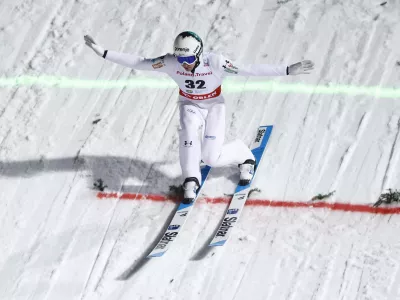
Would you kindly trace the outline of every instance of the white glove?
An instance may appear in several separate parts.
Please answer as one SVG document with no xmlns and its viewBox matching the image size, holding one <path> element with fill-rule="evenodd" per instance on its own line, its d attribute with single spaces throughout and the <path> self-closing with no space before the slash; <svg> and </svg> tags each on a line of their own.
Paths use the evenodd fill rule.
<svg viewBox="0 0 400 300">
<path fill-rule="evenodd" d="M 96 44 L 92 37 L 88 35 L 86 35 L 84 36 L 85 44 L 89 47 L 98 55 L 103 57 L 105 52 L 104 48 Z"/>
<path fill-rule="evenodd" d="M 305 60 L 291 65 L 288 68 L 288 75 L 311 74 L 310 73 L 309 71 L 313 70 L 314 66 L 314 64 L 312 61 L 308 60 Z"/>
</svg>

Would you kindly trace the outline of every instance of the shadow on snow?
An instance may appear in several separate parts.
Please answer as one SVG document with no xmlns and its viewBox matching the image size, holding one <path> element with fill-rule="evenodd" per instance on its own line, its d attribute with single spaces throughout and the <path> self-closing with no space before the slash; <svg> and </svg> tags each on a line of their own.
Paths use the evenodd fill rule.
<svg viewBox="0 0 400 300">
<path fill-rule="evenodd" d="M 164 189 L 164 193 L 168 191 L 168 187 L 172 185 L 180 185 L 182 181 L 181 176 L 172 177 L 161 170 L 159 168 L 171 162 L 147 162 L 126 157 L 110 156 L 80 156 L 78 157 L 70 157 L 51 159 L 39 158 L 39 159 L 16 161 L 0 161 L 0 175 L 7 177 L 32 177 L 43 173 L 62 172 L 83 172 L 88 171 L 92 178 L 92 183 L 98 179 L 102 179 L 107 188 L 112 191 L 118 191 L 132 193 L 156 193 Z M 174 215 L 177 207 L 180 203 L 176 203 L 176 208 L 172 210 L 168 218 L 154 240 L 146 249 L 141 256 L 136 259 L 134 263 L 123 272 L 117 279 L 121 280 L 125 280 L 131 277 L 145 265 L 146 265 L 151 258 L 146 257 L 156 245 L 163 235 Z M 237 173 L 233 175 L 231 167 L 219 168 L 213 172 L 213 177 L 226 177 L 233 182 L 237 182 Z M 197 253 L 191 260 L 199 260 L 204 258 L 209 252 L 213 250 L 208 247 L 208 241 Z M 145 183 L 145 185 L 129 186 L 123 185 L 128 178 L 134 178 Z M 209 239 L 211 242 L 213 236 Z"/>
<path fill-rule="evenodd" d="M 0 172 L 1 176 L 10 177 L 32 177 L 38 174 L 56 172 L 80 172 L 89 171 L 92 178 L 92 184 L 98 179 L 102 179 L 107 188 L 112 191 L 116 191 L 138 193 L 156 193 L 155 188 L 161 189 L 166 188 L 170 185 L 177 185 L 181 184 L 181 176 L 172 177 L 158 168 L 169 163 L 163 162 L 147 162 L 126 157 L 110 156 L 80 156 L 78 157 L 70 157 L 51 159 L 42 158 L 38 159 L 17 161 L 0 161 Z M 124 181 L 130 178 L 134 178 L 144 183 L 144 185 L 132 186 L 125 186 Z"/>
</svg>

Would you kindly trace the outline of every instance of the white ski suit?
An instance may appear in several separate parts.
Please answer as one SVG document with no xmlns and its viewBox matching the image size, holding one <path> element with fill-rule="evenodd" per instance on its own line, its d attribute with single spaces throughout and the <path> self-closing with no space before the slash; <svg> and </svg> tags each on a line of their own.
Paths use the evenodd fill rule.
<svg viewBox="0 0 400 300">
<path fill-rule="evenodd" d="M 224 99 L 221 93 L 221 84 L 224 77 L 233 75 L 240 76 L 280 76 L 287 75 L 288 70 L 286 65 L 246 64 L 240 64 L 214 53 L 204 53 L 201 58 L 201 62 L 193 73 L 186 71 L 173 55 L 169 54 L 153 59 L 148 59 L 134 55 L 120 53 L 113 51 L 106 51 L 104 56 L 106 60 L 134 69 L 140 70 L 159 71 L 167 74 L 179 85 L 180 119 L 179 145 L 180 155 L 180 163 L 184 179 L 188 177 L 196 177 L 201 183 L 200 166 L 201 160 L 208 165 L 214 167 L 243 163 L 247 159 L 255 159 L 250 150 L 240 139 L 224 144 L 225 126 L 225 108 Z M 202 135 L 199 139 L 199 130 L 202 126 Z"/>
</svg>

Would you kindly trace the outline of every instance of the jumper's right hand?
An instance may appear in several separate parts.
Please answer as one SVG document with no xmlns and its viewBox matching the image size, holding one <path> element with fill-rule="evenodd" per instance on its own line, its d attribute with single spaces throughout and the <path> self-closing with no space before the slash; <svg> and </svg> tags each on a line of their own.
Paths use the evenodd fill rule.
<svg viewBox="0 0 400 300">
<path fill-rule="evenodd" d="M 93 50 L 97 55 L 102 56 L 104 55 L 104 48 L 96 44 L 92 37 L 88 35 L 86 35 L 84 36 L 85 44 Z"/>
</svg>

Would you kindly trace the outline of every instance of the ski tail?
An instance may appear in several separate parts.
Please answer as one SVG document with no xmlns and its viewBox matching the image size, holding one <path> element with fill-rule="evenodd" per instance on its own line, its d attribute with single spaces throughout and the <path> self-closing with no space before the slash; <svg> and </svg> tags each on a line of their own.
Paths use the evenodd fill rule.
<svg viewBox="0 0 400 300">
<path fill-rule="evenodd" d="M 262 158 L 271 134 L 272 132 L 273 126 L 260 126 L 257 131 L 257 134 L 252 146 L 252 152 L 255 157 L 256 161 L 255 172 L 253 177 L 249 184 L 242 186 L 238 185 L 228 208 L 225 214 L 224 218 L 217 231 L 214 237 L 209 246 L 223 246 L 226 242 L 233 228 L 238 221 L 250 191 L 251 184 L 255 177 L 257 172 L 257 170 Z"/>
<path fill-rule="evenodd" d="M 176 238 L 188 218 L 192 208 L 199 195 L 202 188 L 206 180 L 211 169 L 211 166 L 204 165 L 201 169 L 202 182 L 197 192 L 196 197 L 192 203 L 188 204 L 181 203 L 177 209 L 174 216 L 163 235 L 155 247 L 150 252 L 147 257 L 159 257 L 163 256 L 170 247 L 172 243 Z"/>
</svg>

